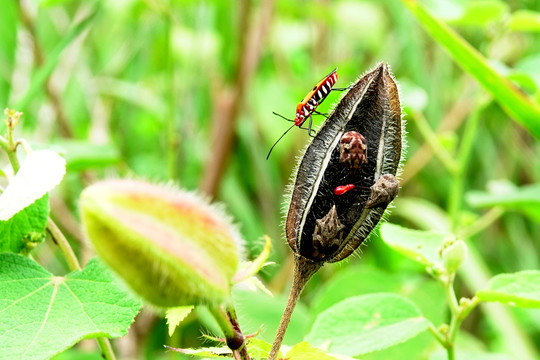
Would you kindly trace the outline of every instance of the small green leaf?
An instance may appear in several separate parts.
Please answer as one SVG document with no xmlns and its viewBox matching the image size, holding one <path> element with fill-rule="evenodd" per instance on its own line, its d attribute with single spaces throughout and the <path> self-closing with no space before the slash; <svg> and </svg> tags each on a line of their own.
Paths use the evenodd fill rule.
<svg viewBox="0 0 540 360">
<path fill-rule="evenodd" d="M 484 56 L 474 48 L 444 22 L 434 17 L 416 0 L 402 0 L 435 41 L 445 48 L 460 67 L 476 79 L 496 100 L 507 114 L 523 125 L 536 138 L 540 139 L 540 105 L 536 101 L 519 89 L 493 67 Z"/>
<path fill-rule="evenodd" d="M 167 349 L 184 354 L 193 356 L 197 357 L 212 358 L 216 358 L 231 357 L 231 350 L 225 346 L 221 347 L 211 347 L 195 349 L 188 349 L 174 348 L 164 345 Z"/>
<path fill-rule="evenodd" d="M 483 208 L 498 206 L 508 209 L 519 211 L 527 215 L 535 221 L 540 222 L 540 183 L 518 187 L 508 182 L 499 181 L 490 183 L 488 192 L 476 191 L 469 191 L 466 196 L 467 201 L 472 207 Z"/>
<path fill-rule="evenodd" d="M 169 336 L 172 336 L 176 327 L 180 324 L 181 321 L 190 314 L 194 306 L 182 306 L 180 307 L 168 308 L 166 312 L 166 317 L 168 326 L 168 330 Z"/>
<path fill-rule="evenodd" d="M 355 356 L 384 349 L 403 342 L 415 336 L 428 328 L 430 322 L 423 317 L 416 305 L 407 299 L 394 294 L 379 293 L 349 298 L 331 307 L 318 316 L 310 333 L 307 338 L 310 343 L 317 346 L 330 342 L 329 351 L 340 354 Z"/>
<path fill-rule="evenodd" d="M 231 350 L 227 347 L 211 347 L 195 349 L 189 349 L 173 348 L 166 346 L 165 347 L 173 351 L 179 352 L 183 354 L 199 357 L 212 358 L 216 358 L 231 357 Z M 247 340 L 247 351 L 252 359 L 266 359 L 268 356 L 271 348 L 271 344 L 259 339 L 251 338 Z M 277 357 L 282 358 L 281 351 Z"/>
<path fill-rule="evenodd" d="M 400 226 L 388 223 L 384 223 L 381 227 L 381 236 L 384 242 L 394 250 L 415 261 L 427 266 L 432 266 L 436 264 L 442 265 L 440 250 L 443 244 L 449 235 L 428 231 L 424 231 L 408 229 Z"/>
<path fill-rule="evenodd" d="M 32 151 L 27 157 L 18 172 L 0 196 L 0 220 L 7 220 L 20 211 L 33 203 L 38 199 L 42 197 L 60 183 L 65 173 L 65 160 L 56 153 L 49 150 Z"/>
<path fill-rule="evenodd" d="M 302 342 L 297 344 L 290 349 L 287 353 L 285 358 L 288 360 L 303 360 L 307 359 L 314 360 L 335 360 L 336 358 L 326 354 L 323 350 L 315 348 L 306 342 Z"/>
<path fill-rule="evenodd" d="M 31 240 L 37 236 L 43 236 L 46 228 L 49 211 L 48 193 L 46 195 L 36 201 L 31 205 L 25 208 L 6 221 L 0 221 L 0 252 L 11 252 L 18 253 L 23 252 Z"/>
<path fill-rule="evenodd" d="M 122 160 L 116 147 L 112 144 L 94 144 L 86 141 L 70 140 L 65 140 L 60 142 L 57 141 L 55 148 L 65 158 L 68 171 L 80 171 L 92 168 L 101 168 L 117 164 Z"/>
<path fill-rule="evenodd" d="M 247 344 L 247 349 L 249 354 L 252 359 L 266 359 L 270 352 L 271 348 L 271 344 L 263 340 L 255 338 L 249 338 Z M 282 355 L 280 351 L 277 357 L 281 359 Z"/>
<path fill-rule="evenodd" d="M 487 301 L 497 301 L 512 306 L 535 308 L 540 308 L 540 271 L 536 270 L 528 270 L 510 274 L 501 274 L 494 277 L 490 280 L 486 289 L 478 291 L 477 296 L 480 300 Z"/>
<path fill-rule="evenodd" d="M 73 272 L 64 277 L 54 276 L 34 261 L 20 255 L 5 253 L 0 255 L 0 345 L 0 359 L 47 359 L 71 346 L 81 339 L 101 336 L 118 337 L 125 335 L 140 307 L 140 303 L 135 300 L 116 284 L 106 267 L 95 259 L 91 260 L 83 270 Z"/>
<path fill-rule="evenodd" d="M 529 10 L 517 10 L 512 14 L 510 19 L 507 25 L 509 29 L 514 31 L 531 32 L 540 32 L 540 12 Z"/>
</svg>

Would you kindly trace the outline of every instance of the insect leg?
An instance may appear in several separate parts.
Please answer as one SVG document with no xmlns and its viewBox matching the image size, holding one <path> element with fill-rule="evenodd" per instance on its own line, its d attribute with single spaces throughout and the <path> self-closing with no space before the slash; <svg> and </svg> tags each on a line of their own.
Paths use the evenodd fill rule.
<svg viewBox="0 0 540 360">
<path fill-rule="evenodd" d="M 329 114 L 327 113 L 322 113 L 315 110 L 312 112 L 318 115 L 321 115 L 325 117 L 328 117 Z"/>
<path fill-rule="evenodd" d="M 311 134 L 312 128 L 312 120 L 313 122 L 312 114 L 309 115 L 309 119 L 308 132 L 309 136 L 313 137 L 316 136 Z"/>
</svg>

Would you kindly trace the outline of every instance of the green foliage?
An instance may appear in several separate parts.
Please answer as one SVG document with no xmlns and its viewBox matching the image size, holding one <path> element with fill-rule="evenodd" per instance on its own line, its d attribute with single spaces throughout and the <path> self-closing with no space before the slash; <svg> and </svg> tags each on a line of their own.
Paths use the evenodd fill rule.
<svg viewBox="0 0 540 360">
<path fill-rule="evenodd" d="M 402 0 L 435 40 L 445 48 L 462 68 L 473 76 L 490 92 L 508 114 L 528 129 L 536 138 L 540 140 L 540 105 L 513 85 L 509 80 L 504 77 L 477 51 L 454 31 L 443 22 L 435 18 L 416 0 Z M 486 14 L 484 6 L 472 9 L 473 13 L 472 17 L 477 18 L 477 14 Z M 496 15 L 502 10 L 495 10 Z M 489 16 L 485 21 L 493 17 Z M 491 4 L 488 9 L 492 9 Z"/>
<path fill-rule="evenodd" d="M 409 339 L 426 330 L 430 322 L 422 316 L 420 311 L 412 302 L 398 295 L 381 293 L 354 297 L 345 300 L 324 311 L 318 316 L 308 337 L 308 341 L 312 344 L 320 346 L 329 341 L 329 351 L 337 353 L 355 356 L 381 350 Z"/>
<path fill-rule="evenodd" d="M 538 308 L 540 307 L 540 271 L 534 270 L 523 271 L 512 274 L 500 274 L 491 279 L 486 289 L 480 290 L 477 294 L 478 298 L 484 301 L 497 301 L 512 306 Z"/>
<path fill-rule="evenodd" d="M 537 222 L 540 222 L 540 183 L 532 184 L 518 187 L 513 184 L 503 181 L 488 183 L 489 192 L 477 191 L 471 191 L 467 193 L 467 200 L 471 206 L 479 208 L 489 208 L 497 206 L 505 209 L 519 211 L 528 216 Z"/>
<path fill-rule="evenodd" d="M 107 269 L 99 262 L 94 259 L 81 271 L 76 271 L 64 277 L 54 276 L 32 260 L 19 255 L 5 253 L 0 255 L 0 343 L 5 344 L 0 349 L 0 357 L 5 358 L 47 359 L 71 346 L 82 338 L 91 338 L 99 336 L 115 337 L 124 336 L 140 307 L 140 303 L 127 294 L 125 290 L 118 287 Z"/>
<path fill-rule="evenodd" d="M 442 265 L 442 259 L 441 255 L 442 247 L 442 243 L 447 239 L 449 235 L 441 234 L 435 232 L 414 230 L 405 228 L 390 223 L 386 223 L 381 226 L 381 237 L 392 249 L 413 260 L 427 266 Z"/>
<path fill-rule="evenodd" d="M 5 221 L 9 219 L 20 211 L 44 196 L 57 185 L 59 184 L 65 173 L 65 161 L 57 154 L 49 150 L 43 150 L 39 151 L 35 151 L 29 154 L 15 176 L 0 196 L 0 220 Z"/>
<path fill-rule="evenodd" d="M 58 187 L 42 185 L 56 171 L 50 166 L 28 178 L 31 182 L 13 193 L 27 201 L 14 200 L 2 203 L 0 213 L 10 210 L 12 216 L 0 222 L 0 250 L 30 256 L 41 265 L 36 285 L 64 278 L 61 289 L 68 289 L 70 277 L 60 277 L 76 268 L 51 232 L 51 217 L 78 259 L 84 259 L 91 252 L 80 230 L 78 201 L 82 189 L 100 179 L 132 177 L 179 183 L 183 188 L 196 189 L 225 204 L 245 239 L 245 257 L 253 260 L 264 246 L 262 236 L 269 233 L 273 243 L 270 259 L 275 265 L 264 267 L 257 277 L 275 296 L 254 291 L 257 280 L 249 279 L 233 287 L 233 300 L 244 335 L 259 333 L 247 343 L 252 357 L 267 356 L 291 280 L 287 259 L 290 253 L 281 230 L 283 195 L 299 151 L 310 140 L 306 132 L 294 127 L 279 143 L 268 161 L 264 160 L 270 146 L 291 124 L 272 115 L 272 110 L 292 118 L 297 103 L 321 76 L 338 66 L 340 87 L 349 84 L 381 60 L 388 63 L 400 84 L 400 94 L 407 124 L 408 153 L 395 206 L 380 232 L 383 242 L 374 235 L 360 255 L 346 264 L 325 266 L 306 286 L 281 350 L 289 357 L 335 356 L 302 342 L 318 316 L 346 299 L 382 292 L 405 296 L 435 327 L 399 344 L 360 356 L 366 360 L 405 358 L 416 360 L 449 359 L 444 342 L 451 319 L 458 319 L 453 340 L 456 359 L 539 359 L 540 323 L 537 319 L 539 255 L 540 113 L 540 1 L 385 0 L 287 1 L 248 1 L 240 3 L 216 1 L 115 1 L 39 0 L 23 2 L 3 1 L 0 13 L 0 109 L 16 107 L 25 113 L 12 135 L 15 141 L 23 137 L 34 150 L 54 150 L 66 160 L 66 175 Z M 180 348 L 223 347 L 224 343 L 209 343 L 200 333 L 224 337 L 210 310 L 198 306 L 169 335 L 162 314 L 143 316 L 127 351 L 148 359 L 185 358 L 163 348 L 163 343 Z M 0 145 L 8 157 L 0 154 L 0 192 L 8 192 L 14 181 L 9 166 L 15 156 L 24 165 L 23 145 L 10 153 L 5 121 L 0 121 Z M 82 321 L 80 327 L 68 321 L 69 337 L 51 331 L 47 341 L 62 342 L 59 352 L 92 333 L 83 331 L 89 323 Z M 87 343 L 58 354 L 57 359 L 111 358 L 109 353 Z M 466 260 L 459 265 L 444 253 L 457 238 L 468 247 Z M 333 91 L 318 110 L 328 112 L 341 95 Z M 485 301 L 497 301 L 510 306 L 482 306 L 479 312 L 469 313 Z M 31 303 L 24 317 L 43 315 L 42 303 L 37 311 Z M 129 322 L 127 316 L 120 329 L 105 336 L 124 334 Z M 17 337 L 14 342 L 22 352 L 29 339 Z M 217 185 L 213 191 L 205 185 L 217 173 Z M 30 264 L 28 258 L 16 256 L 18 266 Z M 265 10 L 273 15 L 267 24 L 263 21 Z M 50 284 L 36 293 L 41 296 L 52 288 Z M 314 125 L 319 126 L 325 119 L 316 115 Z M 11 288 L 1 286 L 1 295 Z"/>
<path fill-rule="evenodd" d="M 41 198 L 17 213 L 8 220 L 0 221 L 0 251 L 4 252 L 7 251 L 17 253 L 24 251 L 29 239 L 44 235 L 45 230 L 49 213 L 49 200 L 48 193 Z"/>
</svg>

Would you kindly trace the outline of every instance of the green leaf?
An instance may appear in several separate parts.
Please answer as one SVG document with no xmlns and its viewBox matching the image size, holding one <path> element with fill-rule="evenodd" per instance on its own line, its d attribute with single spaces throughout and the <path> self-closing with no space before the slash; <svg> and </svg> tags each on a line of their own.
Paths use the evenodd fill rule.
<svg viewBox="0 0 540 360">
<path fill-rule="evenodd" d="M 263 340 L 255 338 L 249 338 L 247 345 L 248 352 L 252 359 L 263 359 L 267 358 L 270 352 L 272 345 L 269 343 Z M 278 355 L 278 358 L 282 357 L 281 350 Z"/>
<path fill-rule="evenodd" d="M 25 208 L 6 221 L 0 221 L 0 252 L 10 252 L 19 253 L 27 250 L 31 250 L 32 245 L 39 241 L 43 238 L 47 223 L 49 212 L 48 194 L 36 201 L 31 205 Z"/>
<path fill-rule="evenodd" d="M 231 358 L 231 350 L 227 347 L 224 346 L 220 347 L 211 347 L 195 349 L 187 349 L 173 348 L 166 346 L 165 347 L 173 351 L 180 352 L 180 353 L 198 357 L 213 358 L 222 358 L 227 356 Z M 252 359 L 263 359 L 267 358 L 271 349 L 271 344 L 259 339 L 253 338 L 249 338 L 247 341 L 247 349 L 249 354 Z M 282 355 L 280 351 L 278 357 L 281 359 Z"/>
<path fill-rule="evenodd" d="M 314 360 L 331 360 L 336 358 L 326 354 L 323 350 L 315 348 L 306 342 L 302 342 L 297 344 L 290 349 L 286 354 L 286 360 L 303 360 L 307 359 Z"/>
<path fill-rule="evenodd" d="M 510 19 L 507 25 L 509 29 L 514 31 L 531 32 L 540 32 L 540 12 L 528 10 L 517 10 L 512 14 Z"/>
<path fill-rule="evenodd" d="M 12 216 L 33 203 L 38 199 L 42 197 L 60 183 L 65 173 L 65 160 L 56 153 L 49 150 L 32 151 L 27 157 L 18 172 L 0 196 L 0 221 L 5 220 L 9 220 Z"/>
<path fill-rule="evenodd" d="M 519 211 L 527 215 L 535 221 L 540 222 L 540 183 L 518 187 L 511 183 L 503 181 L 490 182 L 488 192 L 476 191 L 469 191 L 466 196 L 467 201 L 472 207 L 483 208 L 498 206 L 508 209 Z"/>
<path fill-rule="evenodd" d="M 416 17 L 432 37 L 449 52 L 456 63 L 475 78 L 496 100 L 508 115 L 515 119 L 531 132 L 536 138 L 540 139 L 540 105 L 519 89 L 490 65 L 485 57 L 475 49 L 446 24 L 433 16 L 416 0 L 401 0 Z"/>
<path fill-rule="evenodd" d="M 494 21 L 502 20 L 503 16 L 509 12 L 509 5 L 499 0 L 480 0 L 482 1 L 467 2 L 465 6 L 464 11 L 460 17 L 451 21 L 451 23 L 458 25 L 475 26 L 483 27 Z"/>
<path fill-rule="evenodd" d="M 534 308 L 540 308 L 540 271 L 536 270 L 528 270 L 510 274 L 501 274 L 494 277 L 490 280 L 486 289 L 478 291 L 476 295 L 480 300 L 487 301 L 497 301 L 512 306 Z"/>
<path fill-rule="evenodd" d="M 440 253 L 443 244 L 450 235 L 428 231 L 424 231 L 408 229 L 400 226 L 388 223 L 384 223 L 381 227 L 381 236 L 384 242 L 394 250 L 415 261 L 427 266 L 442 265 L 442 259 Z"/>
<path fill-rule="evenodd" d="M 430 322 L 423 317 L 419 309 L 410 300 L 394 294 L 379 293 L 348 298 L 323 312 L 317 318 L 310 333 L 307 338 L 310 343 L 317 346 L 330 342 L 329 351 L 340 354 L 355 356 L 381 350 L 403 342 L 415 336 L 428 328 Z"/>
<path fill-rule="evenodd" d="M 194 307 L 195 306 L 182 306 L 180 307 L 176 307 L 167 309 L 166 316 L 168 327 L 169 336 L 172 336 L 176 327 L 180 324 L 181 321 L 190 314 Z"/>
<path fill-rule="evenodd" d="M 83 270 L 73 272 L 64 277 L 54 276 L 34 261 L 20 255 L 5 253 L 0 255 L 0 345 L 0 359 L 47 359 L 71 346 L 82 339 L 101 336 L 118 337 L 125 335 L 141 305 L 116 284 L 108 270 L 94 258 Z"/>
<path fill-rule="evenodd" d="M 492 353 L 473 351 L 466 351 L 456 350 L 456 359 L 463 360 L 512 360 L 516 358 L 512 357 L 505 354 Z M 447 360 L 448 356 L 447 352 L 443 350 L 439 350 L 430 357 L 429 360 Z"/>
<path fill-rule="evenodd" d="M 184 354 L 198 357 L 211 358 L 216 358 L 231 357 L 231 350 L 225 346 L 221 347 L 211 347 L 195 349 L 188 349 L 174 348 L 167 346 L 165 346 L 167 349 Z"/>
<path fill-rule="evenodd" d="M 117 164 L 121 161 L 121 157 L 116 147 L 111 144 L 94 144 L 86 141 L 70 140 L 66 140 L 62 141 L 56 141 L 55 149 L 65 158 L 68 171 L 80 171 L 92 168 L 101 168 Z"/>
</svg>

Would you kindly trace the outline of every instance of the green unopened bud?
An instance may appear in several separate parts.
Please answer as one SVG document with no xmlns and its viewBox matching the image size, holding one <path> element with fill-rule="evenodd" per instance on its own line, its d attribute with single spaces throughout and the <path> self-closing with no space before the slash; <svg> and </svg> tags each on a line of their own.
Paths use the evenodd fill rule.
<svg viewBox="0 0 540 360">
<path fill-rule="evenodd" d="M 168 186 L 160 186 L 133 180 L 112 180 L 98 183 L 86 188 L 81 195 L 81 206 L 83 222 L 88 236 L 99 256 L 132 287 L 135 292 L 152 304 L 159 307 L 172 307 L 202 303 L 219 303 L 230 296 L 231 280 L 236 272 L 239 260 L 240 240 L 237 230 L 223 213 L 191 193 L 178 190 Z"/>
<path fill-rule="evenodd" d="M 442 251 L 442 257 L 444 266 L 450 274 L 454 273 L 459 267 L 463 261 L 466 257 L 467 253 L 467 246 L 463 240 L 457 240 L 451 244 Z"/>
</svg>

